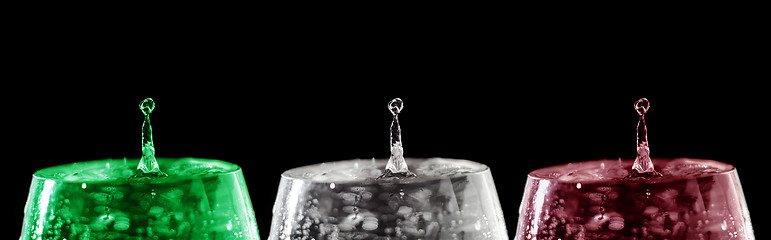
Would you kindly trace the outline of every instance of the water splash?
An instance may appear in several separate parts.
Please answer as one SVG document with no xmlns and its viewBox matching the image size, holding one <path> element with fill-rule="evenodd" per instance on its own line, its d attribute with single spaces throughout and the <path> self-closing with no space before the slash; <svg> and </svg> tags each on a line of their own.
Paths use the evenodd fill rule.
<svg viewBox="0 0 771 240">
<path fill-rule="evenodd" d="M 633 104 L 640 117 L 637 127 L 637 156 L 633 164 L 633 170 L 631 174 L 627 176 L 627 178 L 634 177 L 658 177 L 663 175 L 656 171 L 655 170 L 652 161 L 649 156 L 650 150 L 648 145 L 647 132 L 644 116 L 649 109 L 650 105 L 649 101 L 645 98 L 641 98 Z"/>
<path fill-rule="evenodd" d="M 144 121 L 142 127 L 142 156 L 135 173 L 131 178 L 162 177 L 168 176 L 167 174 L 161 171 L 155 157 L 155 150 L 152 138 L 152 129 L 149 116 L 155 107 L 154 101 L 150 98 L 145 98 L 139 105 L 140 110 L 144 113 Z"/>
<path fill-rule="evenodd" d="M 395 177 L 408 177 L 415 176 L 415 174 L 409 171 L 407 164 L 403 156 L 403 150 L 401 138 L 401 132 L 398 117 L 399 114 L 403 108 L 403 101 L 399 98 L 395 98 L 388 103 L 388 107 L 393 116 L 393 121 L 392 121 L 390 134 L 391 138 L 391 155 L 387 163 L 385 173 L 378 178 Z"/>
</svg>

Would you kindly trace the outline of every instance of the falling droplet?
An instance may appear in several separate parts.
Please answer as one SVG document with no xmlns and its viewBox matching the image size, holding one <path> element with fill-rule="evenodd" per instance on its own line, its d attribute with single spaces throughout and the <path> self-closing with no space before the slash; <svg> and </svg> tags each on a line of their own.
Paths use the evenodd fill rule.
<svg viewBox="0 0 771 240">
<path fill-rule="evenodd" d="M 388 107 L 393 115 L 393 121 L 392 121 L 390 134 L 391 138 L 391 155 L 387 163 L 385 173 L 377 179 L 388 177 L 406 177 L 415 176 L 415 174 L 409 171 L 405 160 L 403 156 L 403 150 L 401 138 L 401 132 L 398 117 L 399 114 L 403 108 L 403 101 L 399 98 L 395 98 L 388 103 Z"/>
<path fill-rule="evenodd" d="M 655 170 L 649 155 L 650 152 L 648 144 L 647 133 L 647 128 L 645 122 L 644 115 L 648 111 L 650 106 L 649 102 L 646 98 L 642 98 L 634 103 L 635 109 L 640 116 L 637 127 L 637 156 L 633 164 L 633 172 L 627 176 L 627 178 L 636 177 L 659 177 L 663 176 Z"/>
<path fill-rule="evenodd" d="M 142 156 L 135 173 L 131 178 L 162 177 L 168 176 L 160 170 L 155 155 L 155 151 L 152 136 L 152 129 L 149 116 L 155 108 L 155 102 L 150 98 L 145 98 L 139 105 L 140 110 L 144 113 L 144 121 L 142 127 Z"/>
</svg>

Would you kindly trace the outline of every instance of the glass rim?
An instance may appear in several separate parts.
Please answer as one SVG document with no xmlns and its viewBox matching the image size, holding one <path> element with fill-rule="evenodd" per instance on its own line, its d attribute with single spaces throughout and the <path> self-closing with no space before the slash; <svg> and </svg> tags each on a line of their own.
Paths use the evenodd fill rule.
<svg viewBox="0 0 771 240">
<path fill-rule="evenodd" d="M 110 168 L 112 164 L 118 164 L 114 167 L 123 167 L 132 171 L 136 170 L 136 167 L 141 158 L 129 158 L 117 159 L 107 158 L 109 159 L 91 160 L 62 164 L 39 169 L 33 173 L 33 179 L 38 180 L 49 180 L 59 182 L 89 183 L 108 182 L 117 180 L 115 179 L 65 179 L 75 172 L 67 170 L 77 166 L 85 166 L 82 170 L 94 169 L 102 167 Z M 223 171 L 214 173 L 210 176 L 232 174 L 237 173 L 241 171 L 241 167 L 236 164 L 221 160 L 204 158 L 184 157 L 177 158 L 171 157 L 158 157 L 156 159 L 161 167 L 162 172 L 168 170 L 163 166 L 182 161 L 188 161 L 193 164 L 197 163 L 208 164 L 224 169 Z M 173 180 L 189 179 L 193 177 L 203 177 L 201 176 L 180 176 L 176 175 L 157 179 L 149 179 L 150 182 L 162 181 L 165 182 Z"/>
<path fill-rule="evenodd" d="M 704 172 L 697 175 L 681 175 L 673 176 L 664 174 L 662 177 L 648 178 L 634 178 L 630 179 L 618 178 L 587 179 L 562 180 L 557 177 L 546 177 L 552 174 L 559 172 L 555 170 L 573 165 L 586 165 L 602 163 L 623 163 L 626 168 L 628 164 L 628 168 L 631 172 L 631 167 L 635 159 L 622 159 L 603 159 L 575 162 L 549 166 L 537 169 L 528 173 L 528 179 L 542 181 L 546 181 L 562 183 L 614 183 L 629 182 L 652 183 L 670 182 L 679 180 L 692 179 L 714 176 L 733 174 L 737 173 L 736 169 L 733 165 L 715 160 L 692 158 L 652 158 L 656 171 L 661 172 L 662 168 L 661 164 L 673 161 L 689 161 L 696 165 L 706 166 L 707 165 L 715 167 L 717 171 Z"/>
<path fill-rule="evenodd" d="M 367 164 L 366 166 L 377 165 L 376 169 L 384 170 L 388 159 L 356 159 L 342 160 L 319 163 L 297 167 L 284 171 L 281 175 L 281 179 L 303 181 L 314 183 L 350 183 L 357 182 L 363 185 L 382 184 L 405 184 L 438 180 L 466 176 L 486 174 L 490 174 L 490 169 L 487 165 L 473 161 L 464 159 L 442 158 L 435 157 L 433 158 L 405 158 L 409 166 L 409 170 L 419 175 L 416 177 L 410 177 L 390 179 L 377 179 L 371 176 L 359 178 L 354 178 L 343 180 L 313 179 L 314 175 L 309 175 L 307 169 L 312 169 L 325 168 L 328 170 L 333 170 L 338 166 L 343 166 L 347 164 Z M 471 166 L 476 167 L 471 170 L 445 176 L 421 176 L 415 171 L 418 164 L 430 160 L 437 161 L 446 160 L 463 163 L 466 166 Z"/>
</svg>

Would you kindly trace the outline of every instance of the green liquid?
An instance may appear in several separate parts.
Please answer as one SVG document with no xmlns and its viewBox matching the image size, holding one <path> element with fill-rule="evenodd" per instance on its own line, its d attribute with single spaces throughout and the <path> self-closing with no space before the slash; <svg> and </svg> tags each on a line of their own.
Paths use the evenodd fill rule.
<svg viewBox="0 0 771 240">
<path fill-rule="evenodd" d="M 257 227 L 252 207 L 241 169 L 237 165 L 216 160 L 186 158 L 182 159 L 157 158 L 157 162 L 169 176 L 161 178 L 132 178 L 139 160 L 105 160 L 75 163 L 48 168 L 35 172 L 26 207 L 21 239 L 253 239 L 258 239 Z"/>
</svg>

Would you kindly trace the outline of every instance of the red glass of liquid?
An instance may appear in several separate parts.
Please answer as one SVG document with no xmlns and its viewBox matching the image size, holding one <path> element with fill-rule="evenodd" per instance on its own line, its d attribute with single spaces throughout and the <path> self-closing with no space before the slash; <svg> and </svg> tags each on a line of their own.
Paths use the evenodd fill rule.
<svg viewBox="0 0 771 240">
<path fill-rule="evenodd" d="M 538 169 L 529 174 L 522 202 L 519 211 L 519 219 L 515 239 L 688 239 L 755 239 L 747 206 L 735 166 L 712 160 L 679 158 L 675 159 L 653 159 L 654 167 L 663 175 L 659 177 L 628 177 L 632 169 L 633 160 L 602 160 L 572 163 Z"/>
</svg>

